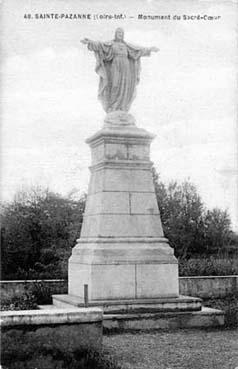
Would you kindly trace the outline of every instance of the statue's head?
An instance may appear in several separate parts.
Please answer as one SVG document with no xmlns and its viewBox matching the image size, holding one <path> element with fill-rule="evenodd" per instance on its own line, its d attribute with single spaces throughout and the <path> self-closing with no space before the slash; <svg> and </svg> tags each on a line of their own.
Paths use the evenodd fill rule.
<svg viewBox="0 0 238 369">
<path fill-rule="evenodd" d="M 123 41 L 124 39 L 124 30 L 121 28 L 117 28 L 115 32 L 115 37 L 113 38 L 117 41 Z"/>
</svg>

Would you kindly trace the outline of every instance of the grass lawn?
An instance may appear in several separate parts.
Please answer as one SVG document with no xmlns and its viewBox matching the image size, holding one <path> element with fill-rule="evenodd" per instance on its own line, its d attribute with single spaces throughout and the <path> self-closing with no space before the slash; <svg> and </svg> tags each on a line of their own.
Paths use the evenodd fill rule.
<svg viewBox="0 0 238 369">
<path fill-rule="evenodd" d="M 154 333 L 127 333 L 111 335 L 105 335 L 103 338 L 104 346 L 104 350 L 114 357 L 120 366 L 124 369 L 181 369 L 233 369 L 238 368 L 238 329 L 212 329 L 208 330 L 190 329 L 189 330 L 165 331 L 161 331 Z"/>
</svg>

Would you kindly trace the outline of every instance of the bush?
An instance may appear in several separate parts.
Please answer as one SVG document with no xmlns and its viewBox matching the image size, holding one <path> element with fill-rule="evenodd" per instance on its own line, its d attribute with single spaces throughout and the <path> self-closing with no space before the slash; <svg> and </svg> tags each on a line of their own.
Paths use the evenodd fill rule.
<svg viewBox="0 0 238 369">
<path fill-rule="evenodd" d="M 227 296 L 224 298 L 214 299 L 209 299 L 204 301 L 204 306 L 205 306 L 222 310 L 225 312 L 225 327 L 229 328 L 233 328 L 238 326 L 238 294 L 236 295 Z"/>
<path fill-rule="evenodd" d="M 238 236 L 231 230 L 231 222 L 229 214 L 225 211 L 217 208 L 210 210 L 206 208 L 195 186 L 187 180 L 181 183 L 172 180 L 167 186 L 160 180 L 155 168 L 152 168 L 152 172 L 157 200 L 160 211 L 165 237 L 169 239 L 170 245 L 174 248 L 176 257 L 186 258 L 190 258 L 196 255 L 214 255 L 226 250 L 231 246 L 238 249 Z"/>
<path fill-rule="evenodd" d="M 207 276 L 211 275 L 215 276 L 228 275 L 234 275 L 238 274 L 238 257 L 222 258 L 211 256 L 207 258 L 192 258 L 187 260 L 179 259 L 179 276 Z"/>
<path fill-rule="evenodd" d="M 37 304 L 41 305 L 48 304 L 52 304 L 52 297 L 50 288 L 48 286 L 44 285 L 46 284 L 42 281 L 38 282 L 35 282 L 33 286 L 29 288 L 30 293 L 35 297 Z"/>
<path fill-rule="evenodd" d="M 107 369 L 121 369 L 109 355 L 98 354 L 100 353 L 85 350 L 83 351 L 79 350 L 72 352 L 63 352 L 55 348 L 47 348 L 35 347 L 28 345 L 23 352 L 16 349 L 14 355 L 13 355 L 8 352 L 2 353 L 2 369 L 30 369 L 34 368 L 41 369 Z"/>
<path fill-rule="evenodd" d="M 17 296 L 13 297 L 10 299 L 1 299 L 0 308 L 0 310 L 33 310 L 38 309 L 38 306 L 36 296 L 30 292 L 26 292 L 21 296 Z"/>
<path fill-rule="evenodd" d="M 31 191 L 23 192 L 19 192 L 13 201 L 2 205 L 1 210 L 1 267 L 2 279 L 33 279 L 56 278 L 62 278 L 62 275 L 67 275 L 66 262 L 70 256 L 72 247 L 76 245 L 76 240 L 79 236 L 82 222 L 82 216 L 85 204 L 85 196 L 77 200 L 70 198 L 65 198 L 48 190 L 32 189 Z"/>
<path fill-rule="evenodd" d="M 21 296 L 17 296 L 10 298 L 1 299 L 1 304 L 0 306 L 1 310 L 27 310 L 38 309 L 38 305 L 48 304 L 52 304 L 52 299 L 51 292 L 50 288 L 45 285 L 43 281 L 39 282 L 35 282 L 32 287 L 24 286 L 24 292 Z"/>
</svg>

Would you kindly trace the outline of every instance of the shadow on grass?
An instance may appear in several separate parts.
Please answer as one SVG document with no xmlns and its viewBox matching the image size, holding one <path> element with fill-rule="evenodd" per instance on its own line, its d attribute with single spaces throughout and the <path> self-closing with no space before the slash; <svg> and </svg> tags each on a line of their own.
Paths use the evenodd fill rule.
<svg viewBox="0 0 238 369">
<path fill-rule="evenodd" d="M 9 352 L 2 353 L 2 369 L 31 369 L 35 368 L 40 369 L 121 369 L 121 366 L 118 366 L 114 359 L 105 353 L 92 352 L 87 350 L 77 350 L 73 352 L 63 352 L 55 348 L 50 349 L 49 347 L 48 349 L 37 347 L 39 348 L 33 352 L 30 346 L 29 349 L 22 352 L 16 350 L 14 354 L 9 355 Z"/>
</svg>

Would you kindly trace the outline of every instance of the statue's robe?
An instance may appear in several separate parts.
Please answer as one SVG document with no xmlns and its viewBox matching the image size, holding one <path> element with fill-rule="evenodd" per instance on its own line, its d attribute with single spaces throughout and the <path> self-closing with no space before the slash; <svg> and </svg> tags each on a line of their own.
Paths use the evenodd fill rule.
<svg viewBox="0 0 238 369">
<path fill-rule="evenodd" d="M 149 48 L 145 48 L 134 46 L 124 42 L 111 41 L 109 42 L 100 42 L 88 41 L 88 49 L 95 52 L 96 60 L 96 66 L 95 71 L 100 77 L 99 82 L 98 97 L 102 104 L 105 111 L 109 112 L 121 110 L 122 111 L 128 111 L 135 96 L 136 86 L 138 84 L 140 76 L 140 58 L 143 56 L 149 56 L 151 51 Z"/>
</svg>

